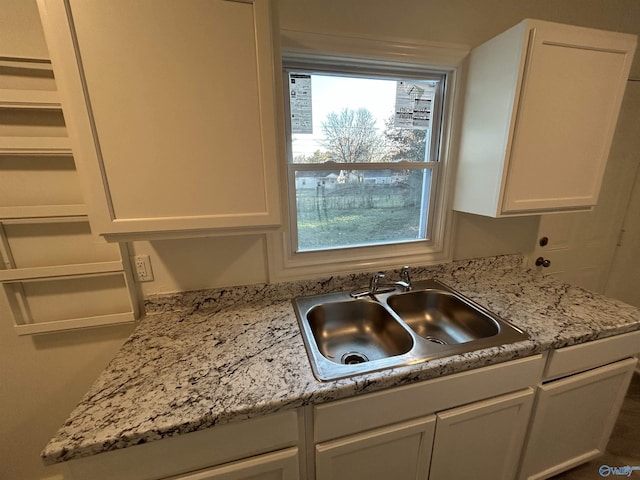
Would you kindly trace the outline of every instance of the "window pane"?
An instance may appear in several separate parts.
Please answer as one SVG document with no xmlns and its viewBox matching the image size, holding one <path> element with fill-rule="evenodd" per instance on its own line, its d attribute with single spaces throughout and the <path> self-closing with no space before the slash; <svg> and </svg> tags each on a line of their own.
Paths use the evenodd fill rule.
<svg viewBox="0 0 640 480">
<path fill-rule="evenodd" d="M 298 235 L 293 240 L 298 252 L 415 241 L 429 239 L 429 199 L 437 181 L 438 141 L 441 122 L 444 75 L 427 73 L 419 77 L 404 77 L 402 73 L 380 72 L 374 75 L 296 70 L 287 70 L 289 106 L 289 170 L 291 182 L 289 186 L 291 199 L 295 196 L 292 222 Z"/>
<path fill-rule="evenodd" d="M 427 238 L 426 220 L 431 189 L 432 169 L 401 169 L 385 168 L 380 170 L 295 171 L 295 184 L 297 211 L 298 252 L 302 251 L 422 240 Z"/>
<path fill-rule="evenodd" d="M 415 162 L 436 161 L 429 159 L 433 126 L 433 109 L 435 105 L 435 98 L 441 79 L 374 78 L 339 74 L 325 74 L 298 71 L 288 73 L 289 85 L 291 140 L 291 151 L 290 160 L 294 163 L 322 163 L 329 161 L 344 163 L 396 162 L 402 160 Z"/>
</svg>

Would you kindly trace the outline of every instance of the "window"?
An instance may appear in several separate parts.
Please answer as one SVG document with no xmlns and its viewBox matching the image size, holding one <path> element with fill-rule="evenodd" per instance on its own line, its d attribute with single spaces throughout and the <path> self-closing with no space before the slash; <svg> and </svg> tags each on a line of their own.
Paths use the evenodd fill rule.
<svg viewBox="0 0 640 480">
<path fill-rule="evenodd" d="M 303 69 L 292 67 L 286 69 L 288 107 L 288 183 L 291 208 L 292 244 L 296 252 L 339 249 L 430 240 L 432 235 L 434 195 L 438 184 L 438 171 L 443 99 L 447 75 L 431 72 L 410 75 L 387 65 L 379 71 L 361 73 L 356 70 Z"/>
<path fill-rule="evenodd" d="M 423 265 L 451 260 L 451 234 L 453 218 L 449 201 L 453 170 L 450 159 L 452 125 L 459 66 L 469 50 L 462 46 L 368 37 L 344 37 L 339 35 L 282 30 L 281 35 L 283 67 L 282 76 L 285 130 L 282 149 L 287 152 L 283 178 L 288 197 L 288 213 L 282 230 L 267 235 L 269 273 L 271 280 L 290 280 L 358 271 L 394 268 L 404 264 Z"/>
</svg>

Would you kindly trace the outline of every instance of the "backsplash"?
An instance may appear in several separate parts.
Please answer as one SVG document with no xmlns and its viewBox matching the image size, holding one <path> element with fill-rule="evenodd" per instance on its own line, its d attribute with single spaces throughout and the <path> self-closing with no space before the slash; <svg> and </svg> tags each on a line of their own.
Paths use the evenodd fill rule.
<svg viewBox="0 0 640 480">
<path fill-rule="evenodd" d="M 145 309 L 148 316 L 169 311 L 176 312 L 215 311 L 240 303 L 246 303 L 250 297 L 256 303 L 264 301 L 275 302 L 302 296 L 352 290 L 368 285 L 372 272 L 326 277 L 318 279 L 268 284 L 262 284 L 182 292 L 174 294 L 151 296 L 145 299 Z M 421 280 L 433 278 L 445 281 L 463 281 L 467 282 L 475 276 L 482 274 L 488 274 L 493 270 L 501 271 L 523 267 L 524 257 L 520 255 L 506 255 L 476 259 L 462 260 L 438 265 L 410 267 L 412 280 Z M 399 279 L 399 269 L 383 272 L 392 281 Z"/>
</svg>

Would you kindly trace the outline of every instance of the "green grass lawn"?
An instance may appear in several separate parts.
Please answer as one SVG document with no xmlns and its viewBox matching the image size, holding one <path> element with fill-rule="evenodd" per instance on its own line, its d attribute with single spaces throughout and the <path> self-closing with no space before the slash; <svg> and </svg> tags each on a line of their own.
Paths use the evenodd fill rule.
<svg viewBox="0 0 640 480">
<path fill-rule="evenodd" d="M 300 250 L 379 243 L 394 241 L 404 241 L 418 239 L 420 207 L 412 192 L 406 188 L 388 185 L 362 187 L 339 189 L 325 189 L 324 196 L 320 190 L 312 189 L 298 190 L 298 245 Z"/>
</svg>

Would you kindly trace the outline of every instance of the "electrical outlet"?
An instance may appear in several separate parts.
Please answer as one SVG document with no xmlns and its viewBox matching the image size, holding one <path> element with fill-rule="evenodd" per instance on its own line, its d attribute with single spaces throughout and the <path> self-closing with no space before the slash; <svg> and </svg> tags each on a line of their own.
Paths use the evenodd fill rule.
<svg viewBox="0 0 640 480">
<path fill-rule="evenodd" d="M 137 255 L 133 257 L 133 263 L 135 270 L 137 282 L 147 282 L 153 280 L 153 274 L 150 261 L 149 255 L 144 254 L 142 255 Z"/>
</svg>

